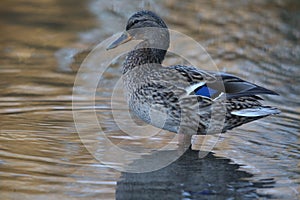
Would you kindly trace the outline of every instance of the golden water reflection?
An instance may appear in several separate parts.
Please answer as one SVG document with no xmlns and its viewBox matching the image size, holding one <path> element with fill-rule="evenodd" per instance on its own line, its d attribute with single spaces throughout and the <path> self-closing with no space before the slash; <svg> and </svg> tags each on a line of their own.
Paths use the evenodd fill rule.
<svg viewBox="0 0 300 200">
<path fill-rule="evenodd" d="M 160 197 L 168 186 L 173 184 L 169 191 L 170 197 L 190 198 L 195 197 L 214 198 L 217 192 L 222 197 L 224 189 L 222 181 L 227 180 L 225 190 L 236 191 L 243 197 L 253 198 L 278 196 L 283 199 L 299 199 L 299 154 L 299 81 L 299 22 L 299 5 L 296 1 L 276 2 L 263 1 L 257 2 L 225 2 L 213 1 L 198 3 L 198 1 L 143 1 L 143 3 L 135 1 L 109 2 L 99 1 L 47 0 L 39 1 L 3 0 L 0 7 L 0 44 L 0 187 L 1 199 L 108 199 L 144 196 L 137 189 L 146 190 L 155 197 Z M 272 104 L 281 109 L 282 115 L 261 120 L 234 130 L 223 136 L 214 149 L 215 154 L 208 157 L 208 161 L 197 160 L 194 152 L 187 154 L 172 165 L 152 173 L 133 174 L 117 171 L 113 167 L 119 163 L 112 163 L 108 166 L 98 161 L 85 147 L 78 134 L 73 120 L 72 99 L 76 100 L 81 104 L 82 118 L 91 108 L 84 95 L 71 96 L 76 73 L 82 61 L 94 45 L 124 28 L 124 24 L 131 12 L 142 6 L 148 7 L 161 14 L 171 28 L 186 34 L 198 41 L 207 49 L 220 69 L 233 73 L 278 92 L 281 96 L 267 98 L 267 103 Z M 165 138 L 154 137 L 153 140 L 128 140 L 118 129 L 112 119 L 108 95 L 112 92 L 109 83 L 117 80 L 120 62 L 116 61 L 104 77 L 106 87 L 97 89 L 97 114 L 104 129 L 110 133 L 109 137 L 114 143 L 127 150 L 136 146 L 150 150 L 142 156 L 149 156 L 152 149 L 163 146 L 173 136 L 165 134 Z M 86 132 L 95 133 L 98 129 L 90 125 L 87 117 Z M 199 60 L 197 52 L 193 52 L 186 50 L 193 62 Z M 213 180 L 210 186 L 201 183 L 192 177 L 200 177 L 208 181 Z M 220 157 L 232 159 L 220 162 L 226 171 L 218 170 Z M 178 63 L 180 59 L 171 56 L 165 63 Z M 167 158 L 171 153 L 169 149 L 160 153 Z M 238 194 L 227 192 L 228 198 Z M 232 162 L 245 165 L 241 166 L 233 165 Z M 117 8 L 120 3 L 124 9 Z M 150 184 L 151 178 L 156 179 Z M 235 172 L 242 169 L 242 173 Z"/>
</svg>

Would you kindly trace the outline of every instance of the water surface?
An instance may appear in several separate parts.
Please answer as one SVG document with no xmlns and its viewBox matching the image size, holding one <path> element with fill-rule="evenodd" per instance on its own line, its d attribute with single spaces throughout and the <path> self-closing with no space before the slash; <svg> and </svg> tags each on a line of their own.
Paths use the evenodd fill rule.
<svg viewBox="0 0 300 200">
<path fill-rule="evenodd" d="M 0 15 L 1 34 L 0 64 L 0 181 L 1 199 L 116 199 L 256 199 L 299 199 L 300 183 L 299 159 L 300 155 L 299 140 L 300 92 L 299 87 L 300 61 L 299 32 L 300 4 L 296 1 L 255 1 L 230 2 L 208 1 L 207 2 L 170 0 L 163 3 L 159 1 L 113 1 L 107 2 L 99 0 L 85 1 L 25 1 L 16 0 L 1 2 Z M 72 98 L 81 104 L 82 117 L 91 110 L 90 100 L 83 94 L 72 96 L 73 86 L 77 72 L 84 58 L 95 45 L 123 29 L 127 19 L 132 13 L 141 8 L 150 9 L 158 13 L 166 21 L 170 28 L 181 32 L 195 39 L 207 50 L 220 70 L 229 72 L 278 92 L 281 96 L 268 96 L 265 103 L 277 107 L 283 112 L 279 115 L 270 117 L 236 128 L 224 135 L 214 148 L 213 152 L 203 159 L 198 159 L 196 152 L 188 151 L 180 159 L 168 166 L 157 171 L 136 174 L 119 171 L 115 169 L 118 163 L 101 163 L 90 154 L 81 141 L 74 124 L 72 108 Z M 144 149 L 144 154 L 138 158 L 132 159 L 131 166 L 150 155 L 153 149 L 162 147 L 169 141 L 170 135 L 166 134 L 154 137 L 150 140 L 141 139 L 129 140 L 116 125 L 112 117 L 110 99 L 113 83 L 119 79 L 121 60 L 117 60 L 107 71 L 101 80 L 104 87 L 97 88 L 97 115 L 104 130 L 113 143 L 129 151 Z M 86 133 L 96 133 L 100 130 L 87 120 L 85 129 Z M 199 62 L 199 55 L 195 52 L 184 49 L 192 62 Z M 181 62 L 178 58 L 170 55 L 165 63 L 170 64 Z M 160 156 L 168 157 L 172 150 L 160 151 Z"/>
</svg>

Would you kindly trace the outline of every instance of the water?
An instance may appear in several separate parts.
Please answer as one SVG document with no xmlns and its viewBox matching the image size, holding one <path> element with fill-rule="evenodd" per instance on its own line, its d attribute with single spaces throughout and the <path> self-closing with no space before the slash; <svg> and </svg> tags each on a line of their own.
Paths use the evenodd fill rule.
<svg viewBox="0 0 300 200">
<path fill-rule="evenodd" d="M 87 1 L 26 1 L 2 1 L 0 11 L 1 36 L 0 99 L 0 199 L 51 199 L 55 198 L 70 199 L 211 199 L 299 199 L 300 186 L 299 157 L 299 121 L 300 111 L 299 96 L 300 50 L 299 46 L 300 30 L 299 20 L 300 4 L 296 1 L 255 1 L 227 2 L 211 1 L 207 2 L 170 0 L 163 3 L 159 1 L 115 1 L 107 2 L 99 0 Z M 196 152 L 187 151 L 180 159 L 168 166 L 156 171 L 145 173 L 133 173 L 121 172 L 115 169 L 119 163 L 113 162 L 100 163 L 83 144 L 77 132 L 74 122 L 72 108 L 72 98 L 81 104 L 80 110 L 83 120 L 92 107 L 84 91 L 72 97 L 73 86 L 77 72 L 81 63 L 93 46 L 123 29 L 127 19 L 137 8 L 147 8 L 155 11 L 165 19 L 170 28 L 184 33 L 198 41 L 209 53 L 220 70 L 232 73 L 255 83 L 276 91 L 281 95 L 265 97 L 265 104 L 276 106 L 283 112 L 279 115 L 266 118 L 235 129 L 223 136 L 208 156 L 199 160 Z M 101 125 L 113 143 L 129 151 L 143 150 L 143 155 L 134 158 L 127 164 L 133 166 L 141 160 L 152 156 L 151 151 L 166 145 L 173 136 L 166 133 L 147 139 L 129 139 L 120 132 L 113 120 L 110 105 L 111 83 L 118 80 L 120 61 L 116 61 L 100 81 L 107 87 L 99 87 L 97 91 L 97 117 L 101 120 Z M 87 121 L 85 128 L 86 134 L 99 132 L 98 126 Z M 199 59 L 197 53 L 184 49 L 194 63 Z M 169 148 L 159 154 L 166 159 L 172 152 Z M 180 61 L 171 55 L 165 63 L 170 64 Z M 104 155 L 106 151 L 99 151 L 99 156 Z"/>
</svg>

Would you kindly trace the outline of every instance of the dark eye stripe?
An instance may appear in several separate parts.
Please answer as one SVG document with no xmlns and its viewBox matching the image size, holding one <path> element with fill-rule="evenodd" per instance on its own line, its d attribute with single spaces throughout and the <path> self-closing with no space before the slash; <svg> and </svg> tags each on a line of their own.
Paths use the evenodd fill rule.
<svg viewBox="0 0 300 200">
<path fill-rule="evenodd" d="M 141 19 L 139 20 L 135 20 L 127 26 L 127 29 L 129 29 L 135 25 L 136 24 L 140 22 L 149 21 L 151 20 L 147 19 Z"/>
<path fill-rule="evenodd" d="M 157 24 L 157 21 L 155 19 L 151 19 L 147 18 L 148 19 L 145 18 L 141 18 L 143 19 L 137 19 L 133 20 L 133 22 L 128 24 L 126 28 L 127 30 L 134 26 L 136 24 L 142 22 L 147 22 L 145 21 L 153 22 Z"/>
</svg>

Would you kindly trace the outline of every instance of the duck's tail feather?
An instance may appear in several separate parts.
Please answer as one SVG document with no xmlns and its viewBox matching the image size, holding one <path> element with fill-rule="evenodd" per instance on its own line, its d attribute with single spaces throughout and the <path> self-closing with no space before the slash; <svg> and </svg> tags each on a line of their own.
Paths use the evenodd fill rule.
<svg viewBox="0 0 300 200">
<path fill-rule="evenodd" d="M 231 111 L 232 116 L 233 115 L 245 117 L 261 117 L 270 115 L 279 114 L 280 112 L 280 110 L 276 108 L 267 106 L 260 106 L 262 107 L 249 108 L 238 110 Z"/>
</svg>

